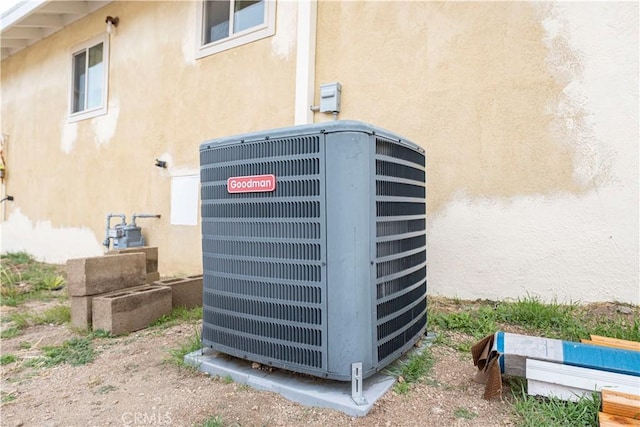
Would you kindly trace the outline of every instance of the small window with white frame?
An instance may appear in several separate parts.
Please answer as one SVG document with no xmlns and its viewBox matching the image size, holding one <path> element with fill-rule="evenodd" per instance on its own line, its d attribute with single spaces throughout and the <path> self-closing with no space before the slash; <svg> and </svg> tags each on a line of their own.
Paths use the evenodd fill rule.
<svg viewBox="0 0 640 427">
<path fill-rule="evenodd" d="M 199 38 L 198 36 L 197 57 L 203 57 L 271 36 L 275 34 L 275 0 L 203 0 L 198 8 Z"/>
<path fill-rule="evenodd" d="M 102 35 L 72 49 L 71 62 L 71 79 L 70 112 L 69 121 L 76 121 L 106 114 L 107 110 L 109 41 L 108 35 Z"/>
</svg>

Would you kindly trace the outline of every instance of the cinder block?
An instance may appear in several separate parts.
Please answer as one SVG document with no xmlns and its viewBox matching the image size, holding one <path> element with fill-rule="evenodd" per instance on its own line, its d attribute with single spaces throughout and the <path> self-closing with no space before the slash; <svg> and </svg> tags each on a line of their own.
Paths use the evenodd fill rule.
<svg viewBox="0 0 640 427">
<path fill-rule="evenodd" d="M 147 274 L 151 273 L 158 272 L 158 247 L 143 246 L 145 247 L 135 247 L 123 249 L 115 249 L 108 252 L 107 255 L 120 254 L 139 253 L 141 252 L 145 254 L 146 258 L 146 268 Z"/>
<path fill-rule="evenodd" d="M 92 321 L 94 330 L 101 329 L 117 335 L 142 329 L 164 315 L 170 314 L 172 297 L 171 289 L 163 286 L 152 286 L 146 285 L 94 297 L 92 304 L 93 308 Z"/>
<path fill-rule="evenodd" d="M 82 329 L 87 329 L 91 325 L 92 319 L 92 296 L 71 296 L 71 326 Z"/>
<path fill-rule="evenodd" d="M 187 278 L 167 279 L 154 282 L 158 285 L 170 287 L 172 291 L 172 307 L 184 307 L 188 309 L 203 306 L 203 275 L 197 275 L 195 276 L 188 276 Z"/>
<path fill-rule="evenodd" d="M 156 271 L 156 272 L 147 273 L 146 285 L 147 284 L 151 284 L 155 282 L 160 280 L 160 276 L 159 272 Z"/>
<path fill-rule="evenodd" d="M 95 295 L 144 284 L 146 280 L 145 254 L 141 253 L 132 253 L 86 258 L 72 259 L 67 262 L 67 275 L 69 294 L 73 296 L 86 296 Z"/>
</svg>

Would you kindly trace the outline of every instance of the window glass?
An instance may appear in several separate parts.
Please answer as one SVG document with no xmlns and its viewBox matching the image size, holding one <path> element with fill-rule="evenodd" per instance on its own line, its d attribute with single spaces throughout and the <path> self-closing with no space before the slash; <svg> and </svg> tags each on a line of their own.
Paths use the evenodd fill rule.
<svg viewBox="0 0 640 427">
<path fill-rule="evenodd" d="M 234 17 L 234 34 L 255 26 L 263 24 L 264 20 L 264 1 L 245 1 L 235 0 Z"/>
<path fill-rule="evenodd" d="M 206 44 L 229 37 L 230 2 L 226 0 L 223 1 L 205 1 L 205 38 L 204 43 Z"/>
<path fill-rule="evenodd" d="M 101 43 L 88 49 L 89 55 L 88 63 L 87 94 L 87 109 L 91 109 L 100 106 L 102 103 L 103 92 L 104 72 L 103 49 L 103 44 Z"/>
<path fill-rule="evenodd" d="M 197 57 L 200 58 L 275 35 L 276 0 L 202 0 L 198 9 L 198 20 Z"/>
<path fill-rule="evenodd" d="M 73 105 L 72 112 L 77 112 L 85 110 L 85 81 L 86 73 L 85 75 L 86 63 L 86 52 L 83 52 L 76 54 L 73 59 Z"/>
<path fill-rule="evenodd" d="M 109 40 L 108 36 L 104 34 L 72 48 L 71 53 L 71 75 L 69 121 L 76 121 L 99 116 L 107 113 L 108 78 Z"/>
</svg>

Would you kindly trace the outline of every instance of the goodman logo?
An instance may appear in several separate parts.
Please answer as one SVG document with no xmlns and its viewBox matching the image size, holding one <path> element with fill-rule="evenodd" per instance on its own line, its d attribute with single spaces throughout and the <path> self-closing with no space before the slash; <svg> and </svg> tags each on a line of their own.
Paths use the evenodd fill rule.
<svg viewBox="0 0 640 427">
<path fill-rule="evenodd" d="M 229 193 L 267 192 L 275 191 L 276 185 L 276 177 L 271 174 L 269 175 L 260 175 L 250 176 L 230 177 L 227 181 L 227 189 Z"/>
</svg>

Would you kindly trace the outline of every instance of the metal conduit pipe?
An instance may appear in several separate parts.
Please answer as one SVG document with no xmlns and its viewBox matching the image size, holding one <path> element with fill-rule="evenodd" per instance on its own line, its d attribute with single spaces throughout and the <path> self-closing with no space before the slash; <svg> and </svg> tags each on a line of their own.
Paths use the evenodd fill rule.
<svg viewBox="0 0 640 427">
<path fill-rule="evenodd" d="M 105 246 L 108 250 L 110 246 L 110 239 L 109 235 L 110 227 L 110 221 L 112 217 L 120 217 L 121 219 L 121 224 L 124 225 L 126 224 L 126 218 L 125 214 L 119 214 L 109 213 L 106 217 L 105 239 L 103 242 L 103 246 Z"/>
<path fill-rule="evenodd" d="M 134 213 L 133 215 L 132 224 L 130 225 L 136 226 L 136 218 L 161 218 L 161 215 L 159 214 L 147 214 L 141 213 L 143 214 Z"/>
</svg>

